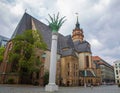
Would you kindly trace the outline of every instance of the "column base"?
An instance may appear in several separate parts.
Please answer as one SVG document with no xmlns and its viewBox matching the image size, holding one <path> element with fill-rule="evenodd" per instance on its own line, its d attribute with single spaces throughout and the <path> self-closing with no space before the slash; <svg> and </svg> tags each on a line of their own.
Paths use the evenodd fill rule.
<svg viewBox="0 0 120 93">
<path fill-rule="evenodd" d="M 58 91 L 58 86 L 55 84 L 49 84 L 45 86 L 45 91 L 51 92 Z"/>
<path fill-rule="evenodd" d="M 87 87 L 85 82 L 84 87 L 86 88 Z"/>
</svg>

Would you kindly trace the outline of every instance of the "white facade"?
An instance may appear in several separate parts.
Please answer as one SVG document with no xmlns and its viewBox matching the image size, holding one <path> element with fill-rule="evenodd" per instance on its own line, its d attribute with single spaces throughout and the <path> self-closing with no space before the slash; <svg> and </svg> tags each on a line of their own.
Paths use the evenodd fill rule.
<svg viewBox="0 0 120 93">
<path fill-rule="evenodd" d="M 115 81 L 116 83 L 120 83 L 120 60 L 118 60 L 114 62 L 114 69 L 115 77 Z"/>
</svg>

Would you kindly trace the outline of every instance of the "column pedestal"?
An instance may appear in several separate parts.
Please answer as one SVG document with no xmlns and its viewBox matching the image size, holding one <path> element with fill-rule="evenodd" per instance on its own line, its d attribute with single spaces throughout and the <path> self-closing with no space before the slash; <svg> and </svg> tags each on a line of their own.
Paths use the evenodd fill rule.
<svg viewBox="0 0 120 93">
<path fill-rule="evenodd" d="M 47 86 L 46 84 L 45 91 L 51 92 L 56 91 L 58 91 L 58 86 L 55 84 L 48 84 Z"/>
</svg>

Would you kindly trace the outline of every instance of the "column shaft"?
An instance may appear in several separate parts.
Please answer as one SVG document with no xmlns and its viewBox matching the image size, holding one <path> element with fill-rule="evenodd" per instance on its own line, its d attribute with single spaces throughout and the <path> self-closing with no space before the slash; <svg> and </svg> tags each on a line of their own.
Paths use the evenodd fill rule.
<svg viewBox="0 0 120 93">
<path fill-rule="evenodd" d="M 50 66 L 50 73 L 49 84 L 55 84 L 55 83 L 56 79 L 55 81 L 56 77 L 56 66 L 57 58 L 56 60 L 57 56 L 57 35 L 55 34 L 52 35 L 52 40 L 51 53 Z"/>
</svg>

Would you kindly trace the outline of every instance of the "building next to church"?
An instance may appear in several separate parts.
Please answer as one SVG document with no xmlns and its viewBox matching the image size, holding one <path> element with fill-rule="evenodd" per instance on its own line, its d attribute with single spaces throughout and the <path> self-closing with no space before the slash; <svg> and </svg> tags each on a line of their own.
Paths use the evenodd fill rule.
<svg viewBox="0 0 120 93">
<path fill-rule="evenodd" d="M 98 74 L 100 78 L 101 76 L 101 80 L 102 84 L 113 84 L 115 81 L 114 73 L 114 69 L 113 66 L 108 63 L 104 60 L 98 56 L 94 56 L 92 57 L 93 61 L 93 62 L 96 68 L 97 73 L 96 74 L 97 76 Z"/>
<path fill-rule="evenodd" d="M 120 83 L 120 60 L 118 60 L 114 62 L 114 67 L 115 79 L 115 83 L 118 84 Z"/>
<path fill-rule="evenodd" d="M 0 48 L 2 46 L 6 46 L 6 45 L 9 40 L 9 38 L 5 37 L 0 35 Z"/>
<path fill-rule="evenodd" d="M 65 36 L 59 33 L 58 35 L 57 60 L 57 67 L 56 82 L 58 85 L 71 86 L 82 86 L 85 84 L 89 84 L 96 85 L 101 83 L 101 80 L 99 76 L 95 74 L 96 70 L 93 68 L 92 55 L 90 43 L 85 40 L 84 39 L 83 29 L 80 28 L 80 25 L 77 16 L 77 20 L 75 26 L 75 27 L 73 30 L 72 35 L 69 35 Z M 24 13 L 24 14 L 21 20 L 15 30 L 11 38 L 12 39 L 17 35 L 21 34 L 26 30 L 32 29 L 33 30 L 37 30 L 42 36 L 44 41 L 47 45 L 47 50 L 43 52 L 44 56 L 44 57 L 41 58 L 44 59 L 44 66 L 42 70 L 38 74 L 36 80 L 40 85 L 43 85 L 44 82 L 42 81 L 44 73 L 47 71 L 49 71 L 51 46 L 51 41 L 52 33 L 49 27 L 45 24 L 36 19 L 27 13 Z M 12 43 L 10 40 L 9 43 L 7 45 L 6 50 L 4 55 L 4 59 L 0 66 L 0 83 L 6 83 L 8 79 L 9 78 L 13 78 L 15 82 L 16 83 L 20 83 L 19 81 L 20 77 L 16 74 L 18 73 L 12 73 L 11 71 L 12 68 L 8 61 L 8 53 L 11 49 L 12 47 Z M 36 51 L 38 54 L 38 56 L 40 52 Z"/>
</svg>

